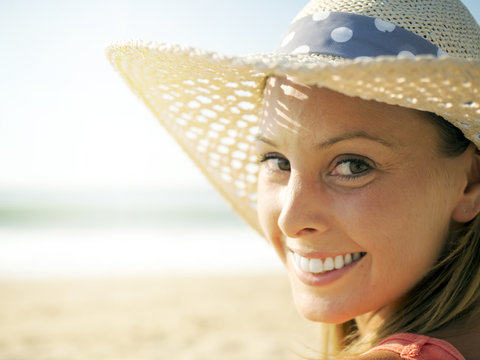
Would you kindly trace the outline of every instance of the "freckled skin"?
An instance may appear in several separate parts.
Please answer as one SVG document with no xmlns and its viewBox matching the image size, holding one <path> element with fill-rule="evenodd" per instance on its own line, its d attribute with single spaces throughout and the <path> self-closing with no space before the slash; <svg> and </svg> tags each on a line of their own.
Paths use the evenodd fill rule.
<svg viewBox="0 0 480 360">
<path fill-rule="evenodd" d="M 258 213 L 261 226 L 267 238 L 273 245 L 288 270 L 297 307 L 304 316 L 315 321 L 339 323 L 355 318 L 363 330 L 376 325 L 389 311 L 427 272 L 437 259 L 444 244 L 453 213 L 462 200 L 467 183 L 471 151 L 454 158 L 443 157 L 438 150 L 439 139 L 435 128 L 420 111 L 349 97 L 324 88 L 306 87 L 282 78 L 271 78 L 267 85 L 260 133 L 268 141 L 258 141 L 258 155 L 272 154 L 289 163 L 290 171 L 279 170 L 275 158 L 261 163 L 258 190 Z M 291 247 L 321 252 L 365 252 L 366 256 L 350 271 L 334 282 L 325 286 L 310 286 L 299 280 L 287 255 Z M 368 170 L 357 176 L 346 177 L 343 173 L 348 166 L 339 167 L 340 161 L 347 161 L 352 157 L 368 163 Z"/>
</svg>

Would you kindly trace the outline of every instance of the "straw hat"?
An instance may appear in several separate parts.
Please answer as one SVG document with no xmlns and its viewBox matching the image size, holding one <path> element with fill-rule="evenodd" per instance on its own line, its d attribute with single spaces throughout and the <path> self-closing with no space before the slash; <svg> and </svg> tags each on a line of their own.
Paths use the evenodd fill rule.
<svg viewBox="0 0 480 360">
<path fill-rule="evenodd" d="M 349 95 L 436 113 L 460 128 L 468 138 L 480 148 L 480 28 L 461 1 L 452 0 L 311 0 L 296 17 L 285 33 L 274 53 L 243 56 L 229 56 L 186 46 L 140 41 L 118 42 L 107 48 L 107 55 L 111 63 L 126 81 L 131 88 L 145 103 L 233 208 L 255 229 L 261 233 L 256 214 L 256 187 L 258 164 L 253 149 L 253 141 L 258 128 L 259 115 L 266 76 L 294 76 L 299 82 L 328 88 Z"/>
</svg>

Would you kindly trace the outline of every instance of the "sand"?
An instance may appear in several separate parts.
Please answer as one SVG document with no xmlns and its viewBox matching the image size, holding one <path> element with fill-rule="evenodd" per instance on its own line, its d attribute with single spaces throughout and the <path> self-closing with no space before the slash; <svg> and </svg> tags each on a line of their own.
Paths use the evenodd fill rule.
<svg viewBox="0 0 480 360">
<path fill-rule="evenodd" d="M 54 280 L 21 280 L 0 282 L 0 360 L 88 360 L 116 359 L 154 360 L 162 359 L 229 360 L 273 360 L 314 358 L 319 345 L 318 325 L 301 318 L 294 309 L 286 274 L 253 276 L 183 276 L 128 278 Z"/>
</svg>

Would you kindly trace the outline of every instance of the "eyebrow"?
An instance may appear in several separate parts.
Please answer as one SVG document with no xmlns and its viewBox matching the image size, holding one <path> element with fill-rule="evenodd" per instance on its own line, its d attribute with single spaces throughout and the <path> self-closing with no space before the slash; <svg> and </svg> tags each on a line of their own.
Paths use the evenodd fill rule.
<svg viewBox="0 0 480 360">
<path fill-rule="evenodd" d="M 257 134 L 255 137 L 255 142 L 262 142 L 272 146 L 273 147 L 278 147 L 278 145 L 272 140 L 268 138 L 261 134 Z"/>
<path fill-rule="evenodd" d="M 349 133 L 336 137 L 327 140 L 316 145 L 315 148 L 320 149 L 324 149 L 330 147 L 339 142 L 354 139 L 361 138 L 377 142 L 385 146 L 389 147 L 393 147 L 393 145 L 385 140 L 371 135 L 365 132 L 361 131 Z M 278 145 L 272 140 L 268 138 L 261 134 L 258 134 L 255 138 L 256 141 L 265 143 L 274 147 L 278 147 Z"/>
</svg>

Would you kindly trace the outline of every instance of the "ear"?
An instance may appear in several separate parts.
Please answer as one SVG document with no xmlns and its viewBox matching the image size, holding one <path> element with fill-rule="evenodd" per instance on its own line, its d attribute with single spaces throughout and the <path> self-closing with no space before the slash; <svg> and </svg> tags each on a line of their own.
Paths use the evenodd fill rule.
<svg viewBox="0 0 480 360">
<path fill-rule="evenodd" d="M 480 213 L 480 153 L 476 148 L 467 150 L 471 152 L 471 163 L 468 175 L 468 181 L 461 198 L 454 210 L 452 216 L 453 220 L 460 223 L 465 223 L 474 219 Z"/>
</svg>

